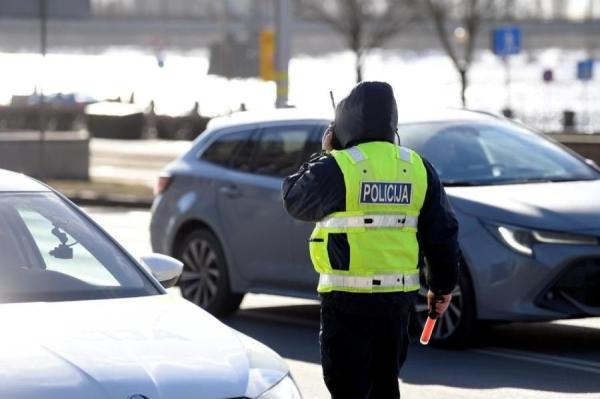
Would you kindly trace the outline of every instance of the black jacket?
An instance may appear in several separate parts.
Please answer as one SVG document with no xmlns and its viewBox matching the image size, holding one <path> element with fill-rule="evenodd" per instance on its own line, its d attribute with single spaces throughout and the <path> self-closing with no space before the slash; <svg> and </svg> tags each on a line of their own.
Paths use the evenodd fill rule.
<svg viewBox="0 0 600 399">
<path fill-rule="evenodd" d="M 446 294 L 452 291 L 458 279 L 459 249 L 457 241 L 458 225 L 436 172 L 430 164 L 425 161 L 428 183 L 425 201 L 419 216 L 417 237 L 420 249 L 419 260 L 422 267 L 424 255 L 427 259 L 427 281 L 431 290 L 440 294 Z M 394 136 L 397 129 L 397 108 L 392 87 L 385 82 L 362 82 L 354 88 L 346 98 L 336 106 L 334 125 L 336 145 L 345 148 L 364 142 L 375 141 L 394 142 Z M 293 218 L 316 223 L 331 213 L 345 210 L 346 196 L 343 174 L 332 156 L 313 156 L 297 173 L 286 178 L 283 184 L 283 198 L 286 210 Z M 414 295 L 402 293 L 374 294 L 357 294 L 342 292 L 334 292 L 322 295 L 323 305 L 335 306 L 346 312 L 369 314 L 378 313 L 391 314 L 405 308 L 406 300 Z M 348 242 L 339 242 L 333 240 L 330 255 L 332 266 L 348 266 Z"/>
<path fill-rule="evenodd" d="M 417 236 L 420 248 L 420 263 L 423 264 L 423 256 L 427 257 L 427 282 L 432 291 L 442 294 L 450 293 L 457 282 L 460 251 L 457 241 L 458 224 L 436 172 L 430 163 L 424 159 L 428 184 L 425 200 L 419 216 Z M 293 217 L 302 221 L 317 222 L 332 213 L 345 210 L 346 196 L 344 178 L 341 170 L 332 156 L 318 154 L 301 166 L 298 172 L 286 178 L 283 183 L 283 198 L 286 210 Z"/>
</svg>

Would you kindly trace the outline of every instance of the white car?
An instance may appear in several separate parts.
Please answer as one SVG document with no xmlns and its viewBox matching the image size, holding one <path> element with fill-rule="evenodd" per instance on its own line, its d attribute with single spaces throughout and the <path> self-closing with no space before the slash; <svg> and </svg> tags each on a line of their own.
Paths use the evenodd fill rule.
<svg viewBox="0 0 600 399">
<path fill-rule="evenodd" d="M 214 399 L 236 398 L 289 399 L 301 397 L 285 363 L 277 354 L 260 343 L 226 326 L 192 303 L 166 293 L 164 288 L 174 284 L 181 272 L 182 263 L 166 256 L 153 254 L 137 261 L 75 205 L 46 186 L 25 176 L 0 169 L 0 398 L 21 399 Z"/>
</svg>

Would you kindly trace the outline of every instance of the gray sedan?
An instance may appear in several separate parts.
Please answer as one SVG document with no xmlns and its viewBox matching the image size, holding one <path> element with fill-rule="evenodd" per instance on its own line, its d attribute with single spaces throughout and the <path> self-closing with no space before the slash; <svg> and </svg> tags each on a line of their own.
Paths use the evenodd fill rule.
<svg viewBox="0 0 600 399">
<path fill-rule="evenodd" d="M 439 344 L 465 344 L 480 321 L 536 321 L 600 315 L 600 171 L 596 165 L 547 138 L 515 123 L 480 113 L 465 111 L 445 111 L 434 116 L 414 117 L 400 121 L 399 132 L 402 145 L 415 149 L 432 163 L 440 175 L 459 220 L 462 255 L 462 272 L 449 309 L 437 324 L 433 340 Z M 171 255 L 183 261 L 184 271 L 179 282 L 183 296 L 215 314 L 224 315 L 235 311 L 246 292 L 314 297 L 317 278 L 308 256 L 307 240 L 314 225 L 293 220 L 283 210 L 280 191 L 283 177 L 294 172 L 313 153 L 320 149 L 320 137 L 330 119 L 324 116 L 285 110 L 263 115 L 243 113 L 213 121 L 188 152 L 167 167 L 159 181 L 151 225 L 152 246 L 155 251 Z M 422 324 L 427 312 L 422 295 L 415 306 L 415 319 Z"/>
</svg>

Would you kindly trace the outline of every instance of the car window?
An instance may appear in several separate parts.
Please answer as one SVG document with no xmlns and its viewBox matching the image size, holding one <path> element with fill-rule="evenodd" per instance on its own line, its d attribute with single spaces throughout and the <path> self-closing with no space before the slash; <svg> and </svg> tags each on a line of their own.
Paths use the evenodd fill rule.
<svg viewBox="0 0 600 399">
<path fill-rule="evenodd" d="M 230 167 L 236 170 L 244 172 L 252 172 L 252 166 L 253 156 L 258 144 L 258 133 L 254 132 L 247 141 L 240 145 L 236 151 L 234 156 L 231 162 Z"/>
<path fill-rule="evenodd" d="M 129 257 L 100 230 L 53 193 L 0 193 L 0 248 L 2 252 L 0 259 L 0 302 L 61 301 L 118 298 L 161 294 L 152 282 Z"/>
<path fill-rule="evenodd" d="M 241 131 L 224 134 L 211 143 L 201 156 L 202 159 L 212 163 L 224 166 L 228 166 L 235 154 L 247 141 L 251 133 L 251 130 L 244 130 L 246 131 Z"/>
<path fill-rule="evenodd" d="M 263 129 L 257 144 L 254 160 L 253 171 L 259 174 L 283 177 L 295 172 L 304 156 L 306 144 L 315 126 L 277 126 Z"/>
<path fill-rule="evenodd" d="M 120 286 L 118 281 L 89 251 L 63 230 L 56 226 L 48 219 L 38 212 L 30 209 L 17 209 L 43 259 L 46 269 L 66 274 L 88 283 L 103 286 Z M 64 245 L 60 246 L 62 240 L 64 241 Z"/>
<path fill-rule="evenodd" d="M 321 142 L 323 134 L 327 128 L 327 125 L 323 125 L 321 126 L 317 126 L 315 130 L 309 139 L 306 147 L 303 162 L 307 161 L 310 157 L 316 153 L 320 152 L 322 146 Z"/>
<path fill-rule="evenodd" d="M 531 182 L 580 180 L 598 179 L 598 175 L 593 169 L 559 146 L 522 127 L 502 121 L 479 122 L 454 121 L 456 122 L 440 122 L 407 124 L 399 125 L 399 131 L 402 144 L 417 151 L 432 163 L 445 184 L 465 185 L 488 184 L 505 184 Z"/>
<path fill-rule="evenodd" d="M 527 171 L 532 169 L 531 165 L 535 165 L 535 171 L 545 171 L 547 174 L 557 176 L 563 174 L 568 173 L 567 166 L 562 164 L 565 162 L 557 162 L 555 158 L 548 156 L 548 151 L 532 151 L 525 154 L 522 149 L 524 140 L 520 140 L 514 137 L 497 135 L 488 127 L 481 127 L 482 137 L 481 144 L 486 156 L 493 165 L 511 165 L 512 168 Z"/>
</svg>

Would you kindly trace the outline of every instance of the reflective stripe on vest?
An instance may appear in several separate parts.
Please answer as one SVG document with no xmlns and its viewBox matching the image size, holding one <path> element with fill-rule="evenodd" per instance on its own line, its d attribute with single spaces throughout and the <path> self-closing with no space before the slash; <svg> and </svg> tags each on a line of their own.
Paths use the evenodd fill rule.
<svg viewBox="0 0 600 399">
<path fill-rule="evenodd" d="M 412 163 L 412 159 L 410 150 L 408 148 L 404 147 L 399 147 L 400 156 L 400 160 L 401 159 L 406 162 Z"/>
<path fill-rule="evenodd" d="M 409 227 L 416 228 L 418 224 L 418 218 L 419 217 L 399 214 L 395 214 L 391 215 L 373 215 L 351 216 L 331 216 L 324 219 L 316 224 L 316 227 L 321 228 L 402 228 Z"/>
<path fill-rule="evenodd" d="M 347 152 L 355 163 L 357 163 L 362 161 L 366 159 L 365 158 L 362 152 L 356 147 L 352 147 L 347 150 Z"/>
<path fill-rule="evenodd" d="M 355 146 L 347 149 L 347 153 L 352 159 L 354 164 L 362 161 L 366 159 L 365 155 L 361 152 L 359 148 Z M 399 158 L 408 163 L 412 163 L 412 159 L 410 150 L 405 147 L 398 147 L 398 152 Z"/>
<path fill-rule="evenodd" d="M 391 274 L 368 276 L 357 276 L 333 274 L 326 274 L 322 273 L 319 278 L 319 287 L 339 287 L 356 289 L 361 290 L 361 289 L 386 288 L 396 287 L 401 288 L 409 288 L 420 285 L 418 273 L 410 274 Z"/>
</svg>

